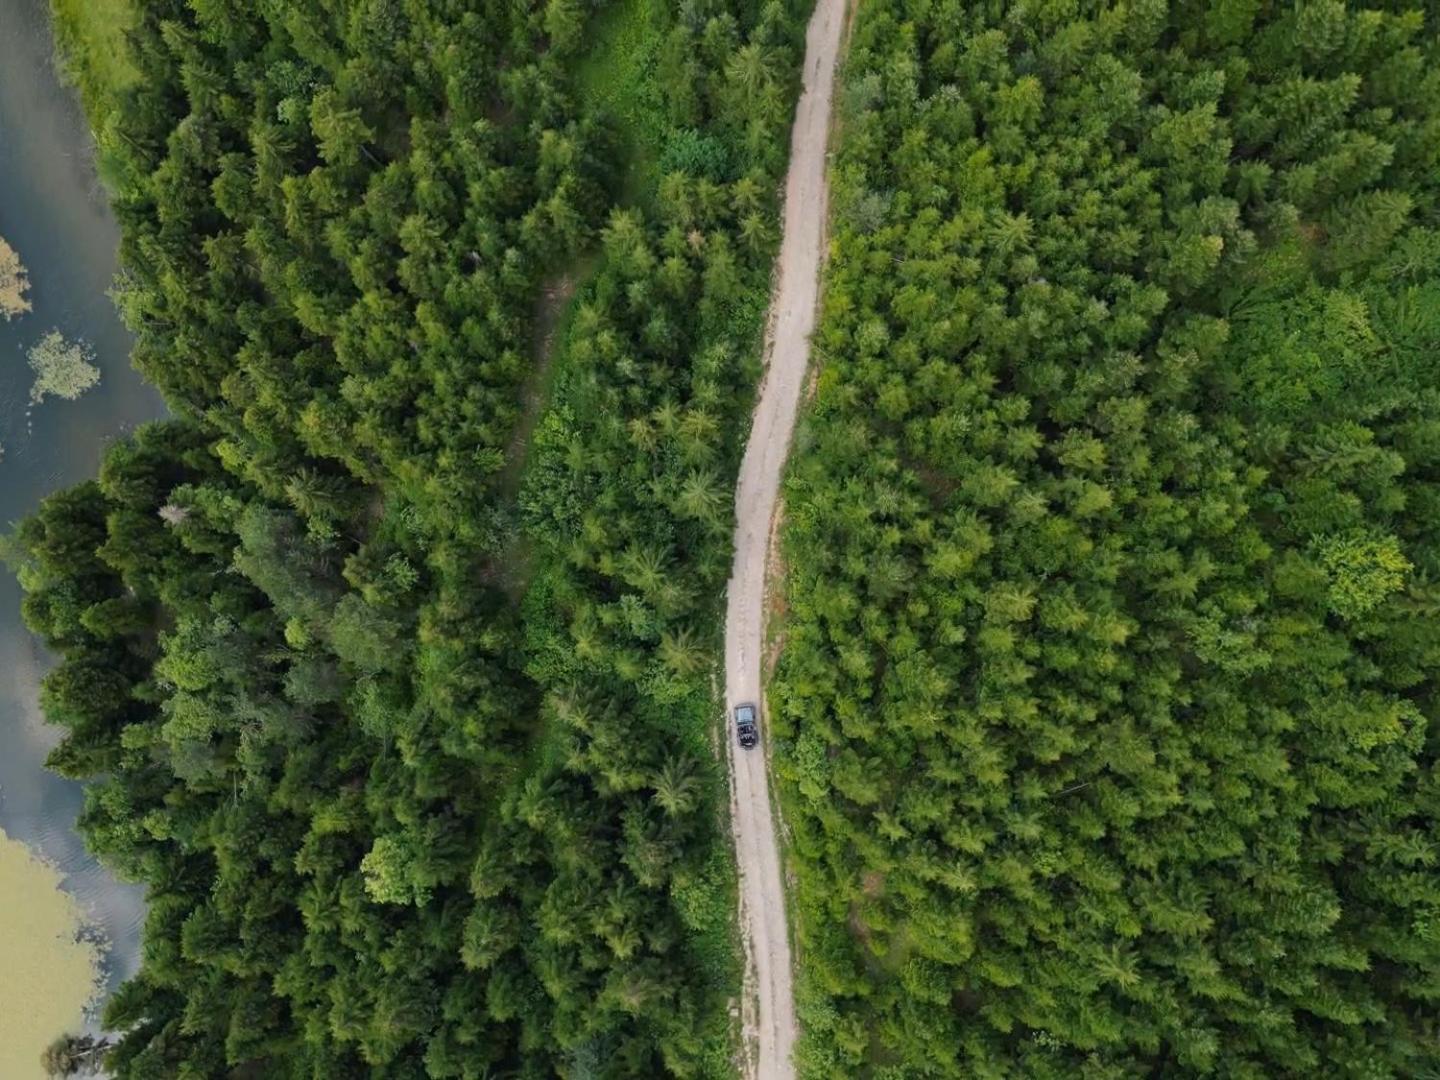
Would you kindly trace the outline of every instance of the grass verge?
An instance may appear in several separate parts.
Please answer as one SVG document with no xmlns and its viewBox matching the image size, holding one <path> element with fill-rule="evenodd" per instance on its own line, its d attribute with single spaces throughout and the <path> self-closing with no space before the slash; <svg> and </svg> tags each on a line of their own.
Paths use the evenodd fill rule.
<svg viewBox="0 0 1440 1080">
<path fill-rule="evenodd" d="M 51 0 L 54 31 L 64 72 L 79 88 L 88 114 L 99 129 L 119 94 L 138 79 L 139 73 L 130 56 L 126 35 L 139 16 L 133 0 Z"/>
</svg>

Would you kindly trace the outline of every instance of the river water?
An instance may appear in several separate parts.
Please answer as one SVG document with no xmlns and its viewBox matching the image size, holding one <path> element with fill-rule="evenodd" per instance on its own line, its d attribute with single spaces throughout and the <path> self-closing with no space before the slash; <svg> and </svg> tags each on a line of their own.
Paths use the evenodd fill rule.
<svg viewBox="0 0 1440 1080">
<path fill-rule="evenodd" d="M 0 327 L 0 530 L 32 511 L 47 492 L 95 476 L 104 444 L 138 424 L 163 414 L 162 400 L 128 367 L 130 340 L 105 292 L 115 272 L 118 232 L 92 167 L 91 139 L 73 94 L 58 81 L 44 0 L 0 0 L 0 233 L 18 253 L 29 272 L 31 312 Z M 10 572 L 0 567 L 0 831 L 27 845 L 64 876 L 62 885 L 110 943 L 102 974 L 108 990 L 137 969 L 143 898 L 140 889 L 118 883 L 88 855 L 73 827 L 84 797 L 81 786 L 44 771 L 43 761 L 57 734 L 42 723 L 36 702 L 38 682 L 51 661 L 20 622 L 20 591 Z M 102 373 L 101 384 L 74 402 L 50 398 L 27 415 L 30 377 L 25 351 L 50 329 L 90 342 Z M 0 910 L 0 934 L 8 933 L 9 915 Z M 13 981 L 16 974 L 6 970 L 0 980 Z"/>
</svg>

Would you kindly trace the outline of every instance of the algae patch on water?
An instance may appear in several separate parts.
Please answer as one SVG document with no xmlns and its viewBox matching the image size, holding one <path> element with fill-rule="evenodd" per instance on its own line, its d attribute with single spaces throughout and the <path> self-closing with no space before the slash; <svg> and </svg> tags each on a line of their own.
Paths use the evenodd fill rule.
<svg viewBox="0 0 1440 1080">
<path fill-rule="evenodd" d="M 82 1027 L 87 1006 L 96 997 L 100 983 L 100 955 L 76 901 L 60 888 L 62 875 L 0 829 L 0 970 L 5 976 L 0 982 L 0 1077 L 15 1080 L 43 1077 L 39 1058 L 53 1039 Z"/>
<path fill-rule="evenodd" d="M 31 310 L 31 301 L 24 295 L 29 287 L 26 271 L 14 249 L 0 236 L 0 316 L 7 320 L 15 316 L 22 315 Z"/>
<path fill-rule="evenodd" d="M 101 372 L 93 365 L 94 351 L 84 342 L 68 341 L 56 330 L 52 330 L 29 350 L 29 361 L 35 375 L 30 398 L 31 404 L 39 404 L 48 394 L 72 401 L 100 381 Z"/>
</svg>

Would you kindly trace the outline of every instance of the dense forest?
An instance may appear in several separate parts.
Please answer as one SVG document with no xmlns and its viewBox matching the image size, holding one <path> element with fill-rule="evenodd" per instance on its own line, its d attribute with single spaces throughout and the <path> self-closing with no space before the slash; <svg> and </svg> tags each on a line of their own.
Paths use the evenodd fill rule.
<svg viewBox="0 0 1440 1080">
<path fill-rule="evenodd" d="M 1244 1077 L 1440 1077 L 1440 700 L 1440 24 L 1433 4 L 1130 0 L 1116 3 L 865 0 L 854 30 L 839 125 L 833 245 L 819 344 L 820 373 L 786 491 L 787 627 L 771 708 L 797 874 L 804 1077 Z"/>
<path fill-rule="evenodd" d="M 84 100 L 123 239 L 115 297 L 173 417 L 112 446 L 95 481 L 54 495 L 5 544 L 26 589 L 25 619 L 60 656 L 42 703 L 64 735 L 49 764 L 88 785 L 81 831 L 107 863 L 148 890 L 142 969 L 107 1004 L 108 1068 L 124 1080 L 728 1076 L 733 1070 L 734 884 L 717 762 L 715 664 L 739 444 L 757 370 L 805 0 L 56 0 L 57 32 Z M 1419 1 L 863 0 L 855 16 L 836 127 L 832 238 L 813 389 L 785 492 L 783 621 L 769 708 L 793 877 L 806 1078 L 1440 1077 L 1440 538 L 1440 15 Z"/>
<path fill-rule="evenodd" d="M 580 0 L 146 0 L 86 37 L 102 6 L 60 5 L 58 31 L 93 125 L 123 239 L 117 301 L 136 338 L 134 361 L 164 392 L 174 416 L 112 447 L 95 481 L 55 495 L 11 539 L 29 623 L 63 658 L 42 688 L 46 715 L 66 732 L 50 766 L 89 783 L 81 831 L 109 865 L 148 888 L 142 969 L 109 1001 L 104 1022 L 121 1035 L 107 1062 L 118 1078 L 725 1076 L 732 1069 L 729 1000 L 740 980 L 730 924 L 734 885 L 714 755 L 714 662 L 739 429 L 755 379 L 788 117 L 798 81 L 801 0 L 631 0 L 607 5 Z"/>
</svg>

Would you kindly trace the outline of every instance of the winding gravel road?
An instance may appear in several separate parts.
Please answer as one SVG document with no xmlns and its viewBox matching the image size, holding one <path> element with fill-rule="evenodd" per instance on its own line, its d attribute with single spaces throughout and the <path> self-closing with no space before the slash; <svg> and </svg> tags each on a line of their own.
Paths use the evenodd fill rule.
<svg viewBox="0 0 1440 1080">
<path fill-rule="evenodd" d="M 737 485 L 734 565 L 728 588 L 726 626 L 726 706 L 752 701 L 763 708 L 761 661 L 763 647 L 765 576 L 772 519 L 807 369 L 809 340 L 815 321 L 823 256 L 827 197 L 827 145 L 834 77 L 846 17 L 846 0 L 818 0 L 807 31 L 802 92 L 793 129 L 783 215 L 784 227 L 766 349 L 766 369 Z M 733 732 L 728 730 L 733 830 L 740 876 L 740 900 L 746 967 L 742 1012 L 744 1040 L 743 1075 L 750 1080 L 787 1080 L 795 1075 L 792 1053 L 797 1031 L 779 844 L 768 788 L 768 742 L 748 752 L 739 747 Z"/>
</svg>

